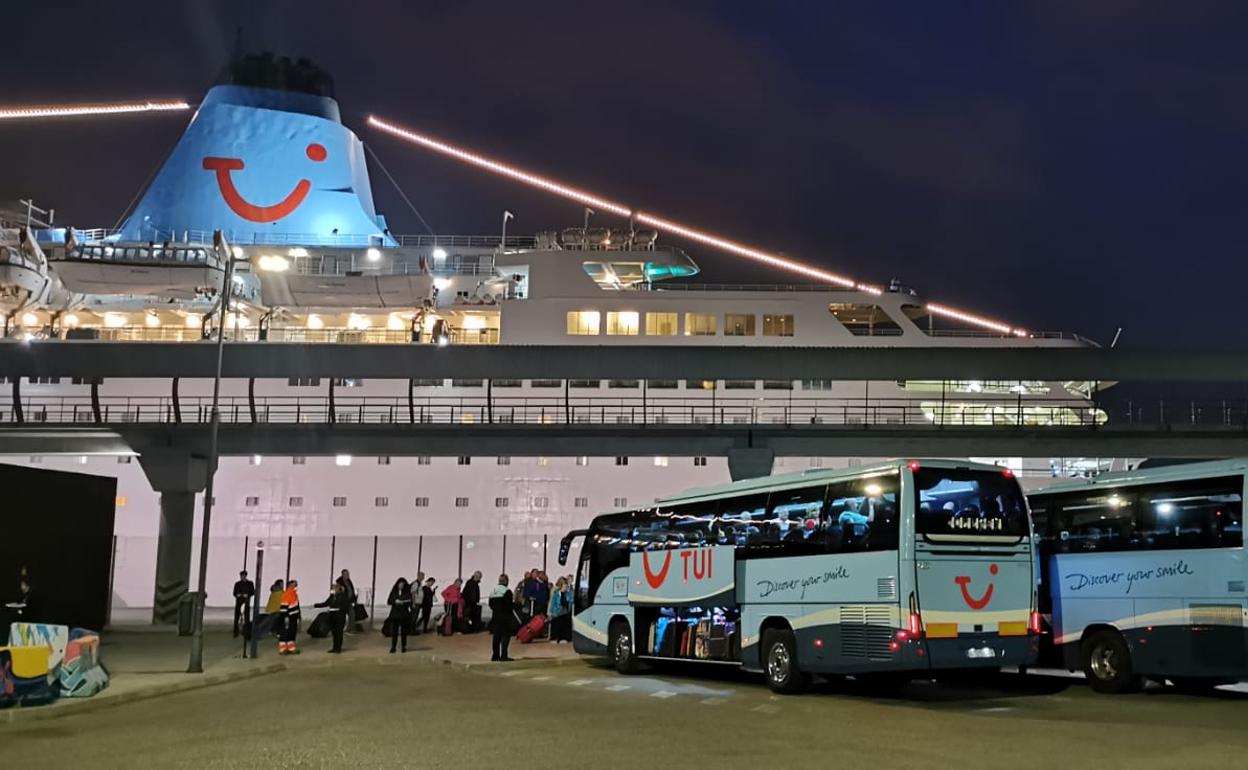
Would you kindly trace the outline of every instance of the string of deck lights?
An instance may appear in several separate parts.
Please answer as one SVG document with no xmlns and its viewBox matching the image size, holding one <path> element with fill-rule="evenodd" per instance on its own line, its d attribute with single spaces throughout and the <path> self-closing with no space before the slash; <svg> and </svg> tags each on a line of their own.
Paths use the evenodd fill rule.
<svg viewBox="0 0 1248 770">
<path fill-rule="evenodd" d="M 369 115 L 366 120 L 369 125 L 395 137 L 491 172 L 585 205 L 623 217 L 630 217 L 635 221 L 715 248 L 817 280 L 878 295 L 883 292 L 880 288 L 727 239 L 663 218 L 640 211 L 597 195 L 521 169 L 387 121 L 374 115 Z M 1026 330 L 929 301 L 924 307 L 931 314 L 948 318 L 1006 335 L 1025 337 L 1030 336 Z"/>
<path fill-rule="evenodd" d="M 0 120 L 6 120 L 57 117 L 94 116 L 156 112 L 184 111 L 192 108 L 187 101 L 178 100 L 150 101 L 136 102 L 50 105 L 35 105 L 24 107 L 0 108 Z"/>
</svg>

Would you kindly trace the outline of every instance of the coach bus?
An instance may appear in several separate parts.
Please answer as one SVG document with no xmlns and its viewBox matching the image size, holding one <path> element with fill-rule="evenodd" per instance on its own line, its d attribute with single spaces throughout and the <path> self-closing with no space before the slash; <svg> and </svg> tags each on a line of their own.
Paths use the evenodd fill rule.
<svg viewBox="0 0 1248 770">
<path fill-rule="evenodd" d="M 752 479 L 661 499 L 650 508 L 600 514 L 588 529 L 571 532 L 561 541 L 560 563 L 565 563 L 572 543 L 583 536 L 574 602 L 574 648 L 581 653 L 608 657 L 622 674 L 633 672 L 646 661 L 672 659 L 732 665 L 763 674 L 772 690 L 782 693 L 800 692 L 814 675 L 843 675 L 899 681 L 939 671 L 1026 666 L 1034 661 L 1038 648 L 1033 543 L 1025 499 L 1010 469 L 962 462 L 902 461 L 843 471 L 824 470 Z"/>
<path fill-rule="evenodd" d="M 1083 671 L 1095 691 L 1113 693 L 1137 690 L 1145 679 L 1168 680 L 1179 689 L 1205 690 L 1248 677 L 1248 620 L 1245 591 L 1248 575 L 1243 548 L 1242 520 L 1247 460 L 1196 463 L 1104 475 L 1089 481 L 1055 485 L 1028 495 L 1038 542 L 1042 623 L 1041 664 Z"/>
</svg>

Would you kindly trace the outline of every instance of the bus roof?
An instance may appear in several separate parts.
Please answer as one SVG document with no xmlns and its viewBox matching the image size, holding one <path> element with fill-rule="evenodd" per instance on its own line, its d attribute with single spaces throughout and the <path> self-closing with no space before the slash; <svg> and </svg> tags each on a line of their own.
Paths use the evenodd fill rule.
<svg viewBox="0 0 1248 770">
<path fill-rule="evenodd" d="M 870 465 L 843 469 L 818 469 L 746 479 L 726 484 L 692 489 L 656 500 L 656 504 L 668 504 L 731 496 L 746 493 L 767 492 L 864 476 L 882 472 L 897 470 L 911 463 L 917 463 L 921 466 L 952 468 L 972 468 L 993 471 L 1002 467 L 960 460 L 918 458 L 888 460 Z"/>
<path fill-rule="evenodd" d="M 1028 493 L 1028 497 L 1060 493 L 1093 487 L 1112 486 L 1127 486 L 1181 480 L 1191 478 L 1204 478 L 1248 473 L 1248 458 L 1233 458 L 1233 459 L 1187 463 L 1103 474 L 1094 478 L 1064 481 L 1049 485 Z"/>
</svg>

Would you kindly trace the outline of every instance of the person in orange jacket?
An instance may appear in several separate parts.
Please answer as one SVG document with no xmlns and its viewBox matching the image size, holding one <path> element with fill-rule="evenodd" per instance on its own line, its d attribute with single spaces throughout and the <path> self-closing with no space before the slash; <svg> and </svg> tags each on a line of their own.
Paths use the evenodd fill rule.
<svg viewBox="0 0 1248 770">
<path fill-rule="evenodd" d="M 280 610 L 282 621 L 282 630 L 279 636 L 278 649 L 278 654 L 299 654 L 296 641 L 301 615 L 297 590 L 298 580 L 291 579 L 287 584 L 281 599 Z"/>
</svg>

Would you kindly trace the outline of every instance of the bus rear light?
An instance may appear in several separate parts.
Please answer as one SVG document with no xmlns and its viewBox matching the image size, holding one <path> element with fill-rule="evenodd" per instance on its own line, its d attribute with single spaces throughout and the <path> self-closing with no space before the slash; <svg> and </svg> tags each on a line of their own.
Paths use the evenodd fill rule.
<svg viewBox="0 0 1248 770">
<path fill-rule="evenodd" d="M 1031 633 L 1036 634 L 1041 633 L 1041 616 L 1039 612 L 1033 611 L 1030 615 L 1030 622 L 1029 627 Z"/>
<path fill-rule="evenodd" d="M 909 470 L 913 472 L 918 471 L 921 467 L 919 462 L 915 461 L 909 461 L 908 466 Z"/>
<path fill-rule="evenodd" d="M 908 636 L 918 637 L 923 634 L 922 620 L 918 612 L 911 612 L 909 616 L 908 629 Z"/>
<path fill-rule="evenodd" d="M 1003 469 L 1002 473 L 1005 478 L 1014 478 L 1014 472 L 1008 467 Z"/>
<path fill-rule="evenodd" d="M 816 649 L 821 649 L 824 645 L 824 641 L 820 638 L 816 638 L 813 643 Z"/>
<path fill-rule="evenodd" d="M 900 644 L 896 641 L 891 641 L 888 648 L 892 651 L 896 651 L 900 649 Z"/>
</svg>

